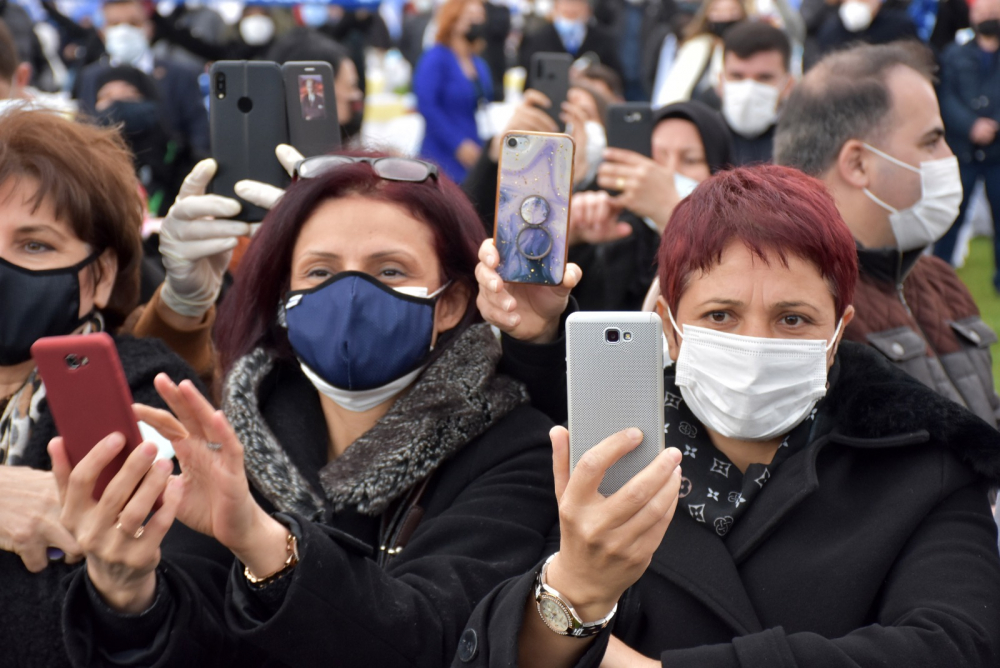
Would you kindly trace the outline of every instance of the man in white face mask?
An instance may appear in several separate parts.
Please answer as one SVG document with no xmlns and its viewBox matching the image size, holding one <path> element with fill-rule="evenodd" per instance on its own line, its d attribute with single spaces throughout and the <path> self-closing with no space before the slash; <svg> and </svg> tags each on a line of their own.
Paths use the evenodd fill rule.
<svg viewBox="0 0 1000 668">
<path fill-rule="evenodd" d="M 793 89 L 794 79 L 789 70 L 791 47 L 788 37 L 783 31 L 765 22 L 746 21 L 725 32 L 723 71 L 718 90 L 722 113 L 733 136 L 733 163 L 737 166 L 771 161 L 775 128 L 783 103 Z"/>
<path fill-rule="evenodd" d="M 845 329 L 845 338 L 874 346 L 892 362 L 948 398 L 963 404 L 994 426 L 999 422 L 1000 400 L 994 389 L 989 346 L 998 336 L 981 319 L 972 297 L 947 263 L 922 253 L 948 230 L 958 214 L 962 190 L 957 160 L 944 140 L 944 130 L 932 81 L 933 61 L 930 51 L 915 45 L 862 46 L 829 56 L 808 72 L 786 104 L 775 138 L 775 162 L 796 167 L 825 181 L 858 245 L 860 276 L 855 304 L 858 317 Z"/>
<path fill-rule="evenodd" d="M 95 84 L 98 75 L 106 66 L 130 65 L 153 77 L 156 82 L 164 116 L 172 131 L 184 138 L 196 154 L 207 154 L 209 149 L 208 118 L 198 83 L 198 71 L 176 60 L 154 56 L 151 47 L 153 25 L 143 4 L 137 0 L 110 0 L 103 5 L 104 27 L 102 33 L 107 56 L 83 69 L 80 73 L 74 93 L 79 101 L 81 111 L 94 116 L 97 90 Z"/>
</svg>

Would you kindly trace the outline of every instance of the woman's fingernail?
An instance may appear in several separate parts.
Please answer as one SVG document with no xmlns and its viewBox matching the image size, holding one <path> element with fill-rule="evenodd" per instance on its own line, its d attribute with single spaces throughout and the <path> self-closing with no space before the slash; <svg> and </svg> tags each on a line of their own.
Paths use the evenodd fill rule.
<svg viewBox="0 0 1000 668">
<path fill-rule="evenodd" d="M 498 284 L 497 279 L 491 279 L 490 284 L 489 282 L 489 287 L 491 291 L 496 292 L 497 290 Z"/>
<path fill-rule="evenodd" d="M 520 318 L 519 316 L 515 314 L 509 318 L 509 322 L 510 326 L 516 326 L 519 322 Z"/>
<path fill-rule="evenodd" d="M 109 449 L 116 449 L 122 446 L 125 441 L 125 437 L 121 433 L 115 432 L 107 436 L 106 443 L 106 447 Z"/>
<path fill-rule="evenodd" d="M 637 428 L 630 428 L 626 430 L 626 437 L 633 441 L 637 441 L 641 440 L 643 435 L 641 431 Z"/>
<path fill-rule="evenodd" d="M 151 458 L 155 457 L 158 451 L 157 447 L 151 443 L 146 443 L 142 445 L 141 453 L 144 457 Z"/>
<path fill-rule="evenodd" d="M 513 305 L 513 298 L 508 298 L 505 302 L 503 307 L 505 311 L 510 311 Z"/>
<path fill-rule="evenodd" d="M 173 462 L 169 459 L 160 459 L 155 462 L 154 465 L 156 467 L 161 471 L 166 472 L 171 472 L 173 469 Z"/>
</svg>

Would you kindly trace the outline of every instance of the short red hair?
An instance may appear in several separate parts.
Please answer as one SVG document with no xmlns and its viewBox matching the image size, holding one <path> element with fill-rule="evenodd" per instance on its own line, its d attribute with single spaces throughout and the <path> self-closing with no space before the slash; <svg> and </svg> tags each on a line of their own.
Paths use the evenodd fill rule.
<svg viewBox="0 0 1000 668">
<path fill-rule="evenodd" d="M 836 314 L 839 319 L 853 300 L 858 273 L 856 245 L 832 198 L 821 181 L 792 168 L 773 165 L 761 165 L 720 172 L 699 185 L 696 190 L 676 207 L 663 235 L 658 255 L 658 273 L 662 295 L 674 313 L 693 272 L 710 270 L 721 261 L 722 252 L 733 241 L 738 240 L 766 264 L 774 254 L 786 267 L 788 255 L 800 257 L 814 264 L 829 284 L 835 301 Z"/>
</svg>

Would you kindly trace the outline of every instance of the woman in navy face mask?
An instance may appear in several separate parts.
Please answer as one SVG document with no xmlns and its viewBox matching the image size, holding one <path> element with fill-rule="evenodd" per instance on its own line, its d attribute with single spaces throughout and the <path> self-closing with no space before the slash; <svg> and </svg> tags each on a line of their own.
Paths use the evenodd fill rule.
<svg viewBox="0 0 1000 668">
<path fill-rule="evenodd" d="M 67 498 L 64 518 L 88 556 L 87 574 L 74 580 L 67 603 L 68 645 L 79 665 L 115 665 L 115 657 L 156 657 L 173 665 L 446 665 L 457 651 L 476 653 L 476 638 L 461 635 L 473 605 L 496 584 L 536 563 L 555 518 L 546 418 L 529 407 L 523 387 L 496 372 L 500 345 L 475 308 L 475 254 L 484 234 L 473 209 L 455 185 L 422 161 L 368 155 L 316 157 L 298 164 L 298 180 L 273 209 L 251 245 L 218 321 L 217 347 L 226 376 L 222 412 L 215 412 L 190 384 L 157 378 L 157 386 L 178 419 L 164 412 L 148 418 L 173 439 L 183 473 L 171 481 L 143 479 L 143 467 L 124 468 L 115 481 L 136 494 L 113 507 L 94 507 L 84 472 L 67 483 L 60 443 L 51 448 Z M 175 515 L 185 524 L 218 540 L 236 556 L 225 570 L 185 557 L 159 561 L 158 540 Z M 97 451 L 76 470 L 100 471 L 107 457 Z M 163 508 L 146 520 L 155 498 L 163 492 Z"/>
</svg>

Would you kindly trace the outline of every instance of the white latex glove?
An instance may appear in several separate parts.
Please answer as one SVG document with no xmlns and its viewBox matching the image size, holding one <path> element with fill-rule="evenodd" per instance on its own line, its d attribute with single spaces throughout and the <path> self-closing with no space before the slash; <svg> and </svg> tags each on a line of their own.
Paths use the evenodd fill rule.
<svg viewBox="0 0 1000 668">
<path fill-rule="evenodd" d="M 217 170 L 217 164 L 212 158 L 199 162 L 185 180 L 174 203 L 163 222 L 160 233 L 160 249 L 167 275 L 160 297 L 166 306 L 180 315 L 201 318 L 217 300 L 223 278 L 239 236 L 252 235 L 260 225 L 222 219 L 237 215 L 241 209 L 239 202 L 230 198 L 205 194 L 205 189 Z M 271 209 L 285 192 L 280 188 L 252 180 L 242 180 L 235 184 L 236 195 L 265 209 Z M 275 151 L 278 160 L 291 176 L 296 165 L 304 157 L 290 145 L 278 145 Z"/>
<path fill-rule="evenodd" d="M 274 206 L 284 193 L 283 189 L 264 183 L 252 180 L 240 180 L 233 187 L 238 196 L 253 204 L 269 210 Z M 275 150 L 276 157 L 290 176 L 294 176 L 295 167 L 304 157 L 291 145 L 279 144 Z"/>
<path fill-rule="evenodd" d="M 198 163 L 184 181 L 174 202 L 162 224 L 160 232 L 160 249 L 166 273 L 165 281 L 161 291 L 161 298 L 166 306 L 179 315 L 200 318 L 208 311 L 218 298 L 223 276 L 239 237 L 250 235 L 252 228 L 250 224 L 226 219 L 239 214 L 242 205 L 236 200 L 216 195 L 205 195 L 205 188 L 217 171 L 217 163 L 210 158 Z"/>
</svg>

